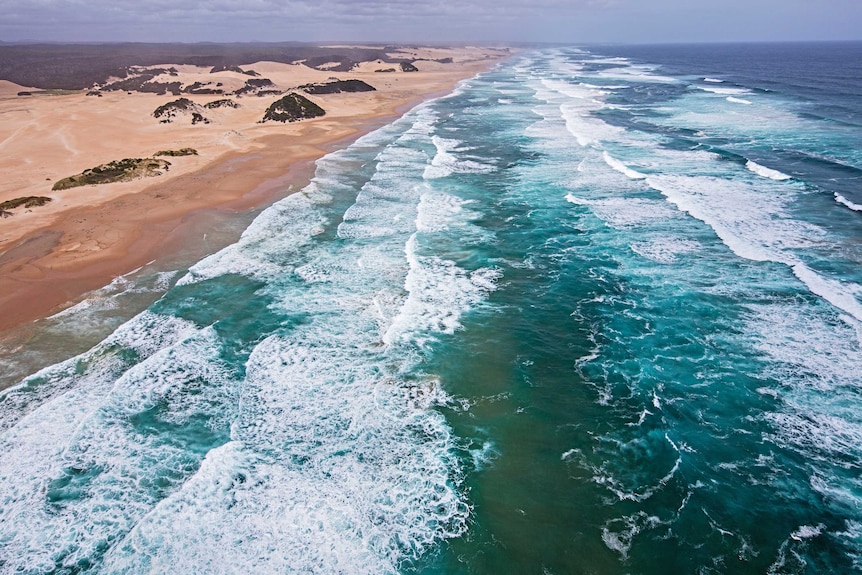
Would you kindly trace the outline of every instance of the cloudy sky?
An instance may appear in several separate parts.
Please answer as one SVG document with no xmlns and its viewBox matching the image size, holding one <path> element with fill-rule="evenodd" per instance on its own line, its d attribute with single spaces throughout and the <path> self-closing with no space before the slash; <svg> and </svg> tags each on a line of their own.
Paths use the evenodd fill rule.
<svg viewBox="0 0 862 575">
<path fill-rule="evenodd" d="M 585 43 L 618 42 L 628 43 L 659 42 L 818 40 L 862 40 L 862 0 L 426 0 L 102 0 L 0 0 L 0 41 L 42 40 L 61 41 L 365 41 L 377 42 L 530 41 Z"/>
</svg>

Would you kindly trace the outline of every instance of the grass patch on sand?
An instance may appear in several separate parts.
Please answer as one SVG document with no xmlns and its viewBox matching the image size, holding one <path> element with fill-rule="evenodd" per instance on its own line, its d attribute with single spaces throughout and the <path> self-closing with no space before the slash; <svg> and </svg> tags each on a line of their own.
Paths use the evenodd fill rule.
<svg viewBox="0 0 862 575">
<path fill-rule="evenodd" d="M 306 84 L 298 88 L 309 94 L 331 94 L 345 92 L 364 92 L 375 91 L 374 87 L 361 80 L 351 79 L 347 80 L 337 80 L 324 83 Z"/>
<path fill-rule="evenodd" d="M 82 171 L 82 173 L 59 180 L 51 187 L 54 191 L 67 189 L 80 186 L 130 181 L 140 178 L 158 176 L 169 170 L 170 162 L 162 159 L 150 158 L 129 158 L 115 161 Z"/>
<path fill-rule="evenodd" d="M 183 156 L 198 155 L 197 150 L 192 148 L 182 148 L 178 150 L 161 150 L 152 155 L 155 157 L 160 156 L 178 157 Z"/>
<path fill-rule="evenodd" d="M 0 217 L 6 218 L 13 215 L 11 210 L 21 207 L 28 208 L 42 206 L 53 200 L 52 198 L 44 196 L 28 196 L 0 202 Z"/>
<path fill-rule="evenodd" d="M 240 105 L 234 101 L 230 99 L 220 99 L 215 101 L 204 104 L 204 108 L 210 109 L 225 108 L 231 108 L 235 109 L 240 107 Z"/>
</svg>

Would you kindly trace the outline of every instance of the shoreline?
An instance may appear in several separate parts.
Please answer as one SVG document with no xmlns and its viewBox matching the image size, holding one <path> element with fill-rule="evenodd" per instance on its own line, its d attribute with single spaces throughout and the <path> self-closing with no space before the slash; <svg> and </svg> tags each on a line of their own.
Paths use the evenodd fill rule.
<svg viewBox="0 0 862 575">
<path fill-rule="evenodd" d="M 22 332 L 12 339 L 25 339 L 30 327 L 79 301 L 82 297 L 143 266 L 156 262 L 161 267 L 191 264 L 235 241 L 254 216 L 265 208 L 304 187 L 312 177 L 317 159 L 392 121 L 423 102 L 450 93 L 459 82 L 486 71 L 503 58 L 499 57 L 469 62 L 425 80 L 425 85 L 405 86 L 387 91 L 369 107 L 367 99 L 355 106 L 360 113 L 350 114 L 351 102 L 339 102 L 335 115 L 288 125 L 283 133 L 267 133 L 254 138 L 245 149 L 229 151 L 193 170 L 157 180 L 138 180 L 130 184 L 104 184 L 100 188 L 113 186 L 134 188 L 102 202 L 79 205 L 59 212 L 44 225 L 40 225 L 17 241 L 0 245 L 0 282 L 0 343 L 4 348 L 17 347 L 7 337 Z M 242 228 L 211 241 L 207 236 L 208 225 L 238 218 L 247 220 Z"/>
</svg>

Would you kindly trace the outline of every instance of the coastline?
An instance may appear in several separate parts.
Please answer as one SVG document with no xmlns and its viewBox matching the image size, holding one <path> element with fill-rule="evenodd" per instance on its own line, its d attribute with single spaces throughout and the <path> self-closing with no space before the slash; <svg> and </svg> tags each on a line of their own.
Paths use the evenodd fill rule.
<svg viewBox="0 0 862 575">
<path fill-rule="evenodd" d="M 87 294 L 140 267 L 155 262 L 167 263 L 181 250 L 185 261 L 172 263 L 188 265 L 236 240 L 241 230 L 212 239 L 205 230 L 214 223 L 260 210 L 304 187 L 313 174 L 315 160 L 392 121 L 425 100 L 448 93 L 460 81 L 481 73 L 503 58 L 499 57 L 468 61 L 445 70 L 438 69 L 427 74 L 401 75 L 374 96 L 338 95 L 324 101 L 328 116 L 264 130 L 239 150 L 229 150 L 194 169 L 166 177 L 103 185 L 99 189 L 114 187 L 119 192 L 113 196 L 79 204 L 43 217 L 17 238 L 0 237 L 0 343 L 7 348 L 7 337 L 12 331 L 55 314 Z M 17 216 L 0 221 L 6 235 Z M 96 186 L 77 189 L 90 191 Z"/>
</svg>

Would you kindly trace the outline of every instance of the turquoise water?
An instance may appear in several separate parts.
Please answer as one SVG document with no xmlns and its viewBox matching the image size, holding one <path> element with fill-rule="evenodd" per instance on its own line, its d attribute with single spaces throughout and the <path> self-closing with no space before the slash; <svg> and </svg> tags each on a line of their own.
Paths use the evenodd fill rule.
<svg viewBox="0 0 862 575">
<path fill-rule="evenodd" d="M 851 44 L 828 52 L 834 69 L 788 45 L 779 61 L 799 64 L 766 78 L 773 49 L 747 50 L 748 65 L 734 57 L 665 50 L 559 48 L 522 54 L 319 162 L 313 183 L 261 214 L 238 242 L 169 280 L 174 285 L 154 304 L 88 352 L 36 373 L 0 395 L 0 573 L 848 573 L 862 570 L 862 416 L 859 412 L 862 322 L 859 173 L 862 115 L 853 98 L 827 83 L 794 81 L 855 63 Z M 85 306 L 69 314 L 70 323 L 86 317 Z"/>
</svg>

